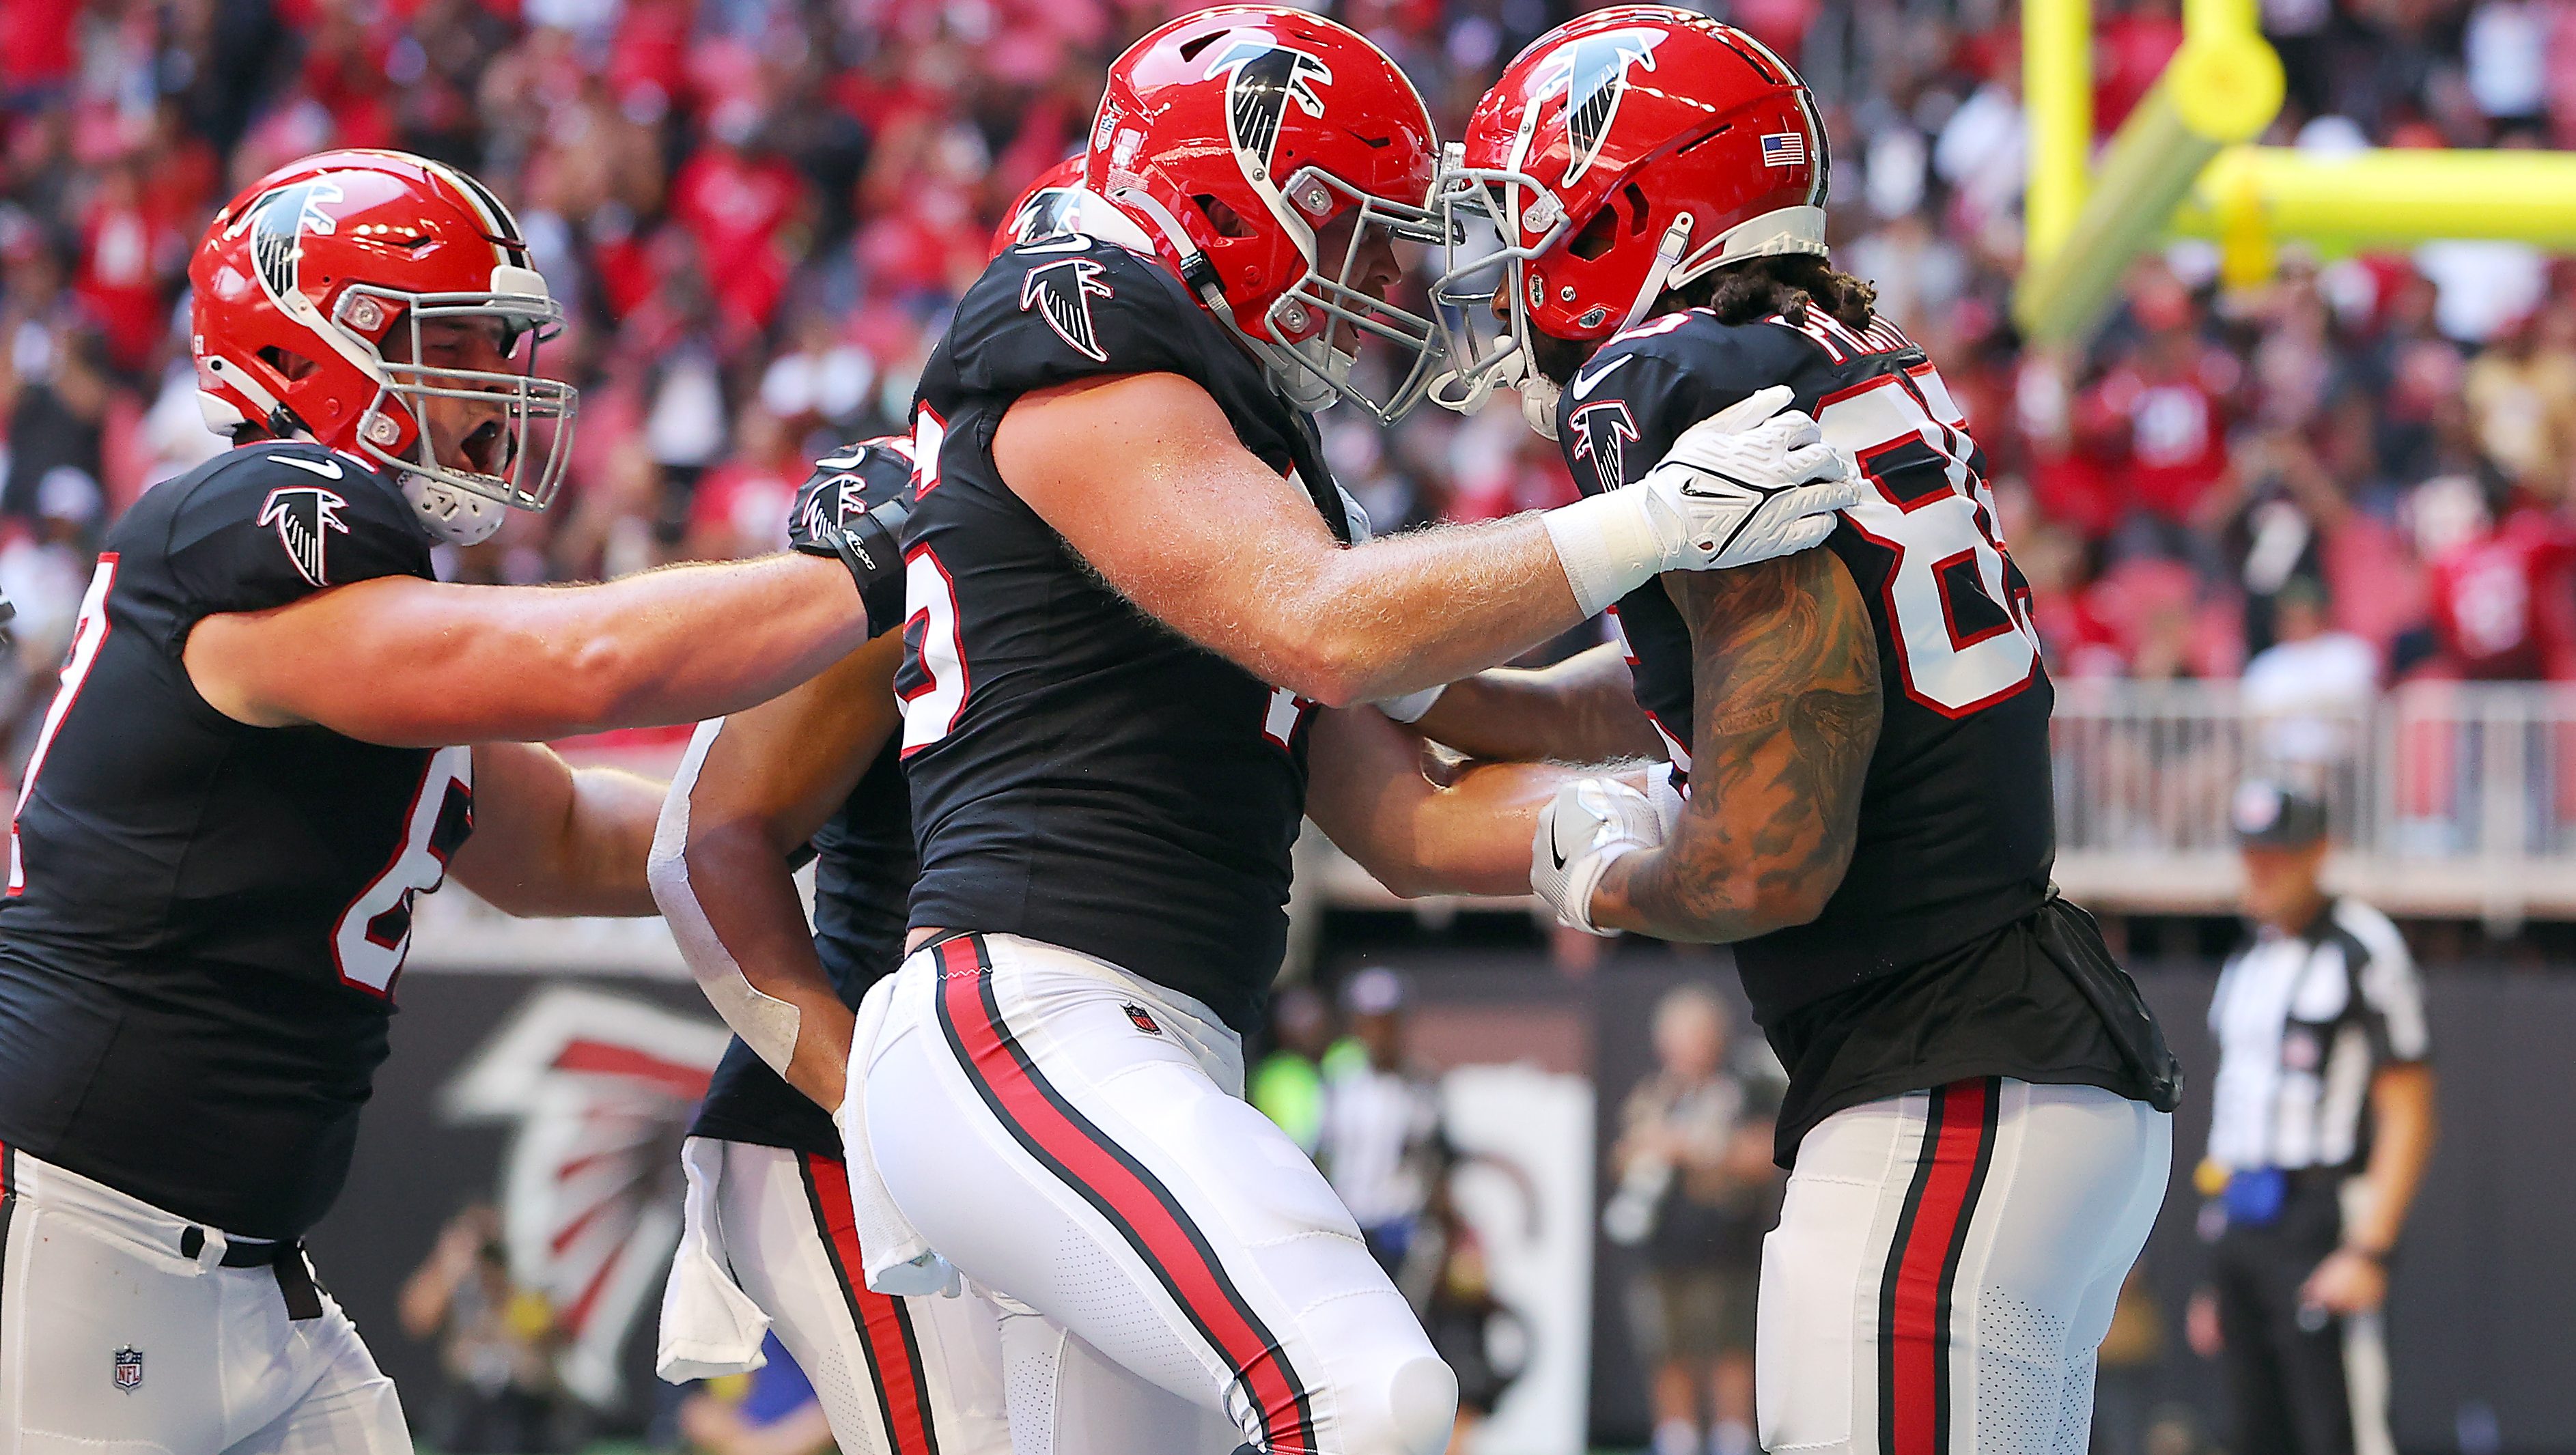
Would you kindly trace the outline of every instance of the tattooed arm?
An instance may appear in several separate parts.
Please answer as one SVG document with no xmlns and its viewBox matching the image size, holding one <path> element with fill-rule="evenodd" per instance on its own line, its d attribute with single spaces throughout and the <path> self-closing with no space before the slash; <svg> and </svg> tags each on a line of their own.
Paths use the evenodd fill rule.
<svg viewBox="0 0 2576 1455">
<path fill-rule="evenodd" d="M 1842 562 L 1828 550 L 1814 550 L 1735 571 L 1663 578 L 1691 631 L 1694 650 L 1694 751 L 1688 804 L 1672 837 L 1660 848 L 1628 854 L 1610 865 L 1591 901 L 1594 923 L 1679 941 L 1733 942 L 1813 920 L 1839 885 L 1853 855 L 1862 787 L 1881 724 L 1881 687 L 1871 620 L 1857 588 Z"/>
<path fill-rule="evenodd" d="M 1421 735 L 1478 759 L 1523 762 L 1547 760 L 1586 764 L 1666 756 L 1663 746 L 1635 699 L 1631 673 L 1618 646 L 1605 643 L 1542 669 L 1491 669 L 1450 685 L 1414 728 Z"/>
</svg>

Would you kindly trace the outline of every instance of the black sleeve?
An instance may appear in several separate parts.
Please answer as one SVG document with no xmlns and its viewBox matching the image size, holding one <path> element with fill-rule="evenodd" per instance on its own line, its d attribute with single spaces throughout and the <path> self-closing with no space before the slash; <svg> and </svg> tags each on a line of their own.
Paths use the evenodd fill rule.
<svg viewBox="0 0 2576 1455">
<path fill-rule="evenodd" d="M 986 271 L 961 302 L 950 339 L 958 382 L 966 391 L 1012 396 L 1086 377 L 1114 374 L 1169 372 L 1209 385 L 1209 365 L 1188 345 L 1204 338 L 1204 324 L 1186 289 L 1163 265 L 1113 244 L 1071 234 L 1008 250 Z"/>
<path fill-rule="evenodd" d="M 1579 488 L 1589 495 L 1636 481 L 1658 464 L 1684 430 L 1762 389 L 1789 381 L 1806 362 L 1804 340 L 1786 328 L 1768 324 L 1726 325 L 1699 309 L 1669 315 L 1613 338 L 1578 370 L 1559 400 L 1559 442 Z"/>
<path fill-rule="evenodd" d="M 167 646 L 178 648 L 197 621 L 208 615 L 272 609 L 329 587 L 385 576 L 434 577 L 428 541 L 393 483 L 318 445 L 298 444 L 255 445 L 197 483 L 172 514 L 167 556 L 174 597 Z"/>
<path fill-rule="evenodd" d="M 904 615 L 903 564 L 900 546 L 901 529 L 909 509 L 913 471 L 910 442 L 896 435 L 848 445 L 819 460 L 812 475 L 798 491 L 788 528 L 791 549 L 842 561 L 854 578 L 867 611 L 871 637 L 899 628 Z"/>
</svg>

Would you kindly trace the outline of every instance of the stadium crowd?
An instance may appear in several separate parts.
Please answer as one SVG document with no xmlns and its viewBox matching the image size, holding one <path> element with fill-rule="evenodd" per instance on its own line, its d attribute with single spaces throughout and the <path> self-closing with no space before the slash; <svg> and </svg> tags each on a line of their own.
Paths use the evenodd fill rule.
<svg viewBox="0 0 2576 1455">
<path fill-rule="evenodd" d="M 826 443 L 898 429 L 923 357 L 1015 193 L 1083 138 L 1104 62 L 1173 0 L 12 0 L 0 27 L 0 419 L 6 425 L 0 581 L 21 611 L 21 703 L 41 705 L 103 525 L 143 489 L 221 447 L 198 423 L 185 334 L 184 263 L 203 222 L 232 190 L 287 158 L 328 146 L 399 146 L 460 163 L 512 199 L 572 323 L 546 365 L 583 386 L 577 454 L 562 504 L 442 563 L 458 578 L 526 583 L 772 549 L 805 461 Z M 2211 250 L 2181 244 L 2137 270 L 2113 323 L 2079 356 L 2021 348 L 2008 320 L 2023 166 L 2017 16 L 1997 0 L 1735 0 L 1724 12 L 1806 69 L 1835 138 L 1837 255 L 1940 363 L 1976 429 L 2059 676 L 2234 677 L 2262 652 L 2303 691 L 2363 691 L 2407 675 L 2576 679 L 2576 535 L 2566 503 L 2576 456 L 2576 272 L 2523 247 L 2473 242 L 2329 263 L 2290 254 L 2276 281 L 2252 292 L 2220 289 Z M 2576 145 L 2576 8 L 2543 0 L 2263 0 L 2292 94 L 2272 140 L 2310 147 Z M 1326 416 L 1331 459 L 1381 525 L 1504 514 L 1569 496 L 1556 455 L 1503 407 L 1466 420 L 1427 408 L 1386 434 L 1347 411 Z M 1349 0 L 1339 10 L 1408 68 L 1447 135 L 1515 50 L 1561 17 L 1559 0 Z M 2097 124 L 2108 135 L 2181 39 L 2173 0 L 2096 5 Z"/>
</svg>

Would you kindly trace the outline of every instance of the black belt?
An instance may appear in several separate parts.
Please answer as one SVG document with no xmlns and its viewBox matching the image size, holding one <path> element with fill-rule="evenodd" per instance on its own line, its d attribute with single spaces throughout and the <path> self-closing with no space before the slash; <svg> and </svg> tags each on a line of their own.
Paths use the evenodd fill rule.
<svg viewBox="0 0 2576 1455">
<path fill-rule="evenodd" d="M 228 1268 L 271 1267 L 292 1322 L 318 1319 L 322 1313 L 320 1298 L 300 1239 L 281 1241 L 228 1241 L 220 1265 Z M 181 1257 L 193 1260 L 203 1251 L 205 1231 L 192 1225 L 183 1232 L 180 1242 Z"/>
</svg>

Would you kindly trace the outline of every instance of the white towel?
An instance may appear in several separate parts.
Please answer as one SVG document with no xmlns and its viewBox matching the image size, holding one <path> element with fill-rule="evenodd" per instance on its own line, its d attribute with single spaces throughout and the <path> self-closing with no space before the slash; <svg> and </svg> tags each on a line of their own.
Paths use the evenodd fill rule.
<svg viewBox="0 0 2576 1455">
<path fill-rule="evenodd" d="M 767 1362 L 761 1345 L 772 1320 L 734 1283 L 723 1247 L 716 1197 L 724 1160 L 721 1141 L 692 1137 L 684 1142 L 681 1154 L 686 1184 L 683 1228 L 661 1304 L 656 1370 L 659 1378 L 674 1384 L 757 1370 Z"/>
<path fill-rule="evenodd" d="M 963 1286 L 954 1268 L 935 1253 L 894 1203 L 873 1161 L 866 1127 L 864 1082 L 879 1036 L 883 1033 L 897 983 L 907 974 L 935 974 L 935 962 L 917 956 L 902 969 L 872 985 L 858 1008 L 843 1103 L 834 1116 L 844 1145 L 844 1157 L 866 1284 L 872 1291 L 892 1296 L 957 1295 Z"/>
</svg>

